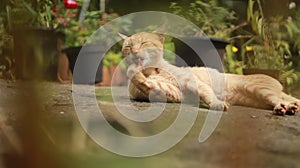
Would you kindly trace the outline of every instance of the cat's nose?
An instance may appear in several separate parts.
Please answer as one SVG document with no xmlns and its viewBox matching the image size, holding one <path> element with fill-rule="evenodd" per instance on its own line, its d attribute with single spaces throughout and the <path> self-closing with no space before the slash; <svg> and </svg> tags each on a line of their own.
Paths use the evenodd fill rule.
<svg viewBox="0 0 300 168">
<path fill-rule="evenodd" d="M 133 52 L 131 53 L 136 56 L 138 53 L 137 51 Z"/>
<path fill-rule="evenodd" d="M 138 50 L 132 50 L 132 54 L 135 55 L 139 54 L 138 53 Z"/>
</svg>

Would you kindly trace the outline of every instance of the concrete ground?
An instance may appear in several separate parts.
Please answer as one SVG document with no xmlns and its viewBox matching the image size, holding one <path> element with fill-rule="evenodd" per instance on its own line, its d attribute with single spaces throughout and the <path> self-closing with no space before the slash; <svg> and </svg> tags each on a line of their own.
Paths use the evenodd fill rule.
<svg viewBox="0 0 300 168">
<path fill-rule="evenodd" d="M 228 111 L 223 113 L 219 123 L 210 137 L 203 143 L 198 143 L 198 137 L 208 113 L 206 109 L 190 106 L 185 108 L 198 111 L 198 116 L 189 133 L 177 144 L 169 150 L 153 156 L 141 158 L 124 157 L 110 152 L 102 148 L 85 133 L 78 121 L 74 106 L 73 94 L 74 90 L 71 85 L 63 85 L 53 82 L 29 82 L 19 81 L 15 83 L 9 83 L 5 81 L 0 81 L 0 155 L 1 153 L 0 168 L 21 167 L 63 167 L 88 168 L 101 167 L 106 168 L 117 167 L 142 167 L 199 168 L 237 168 L 241 167 L 248 168 L 295 168 L 300 167 L 300 115 L 290 116 L 274 116 L 270 110 L 263 110 L 245 107 L 231 106 Z M 167 104 L 161 115 L 153 121 L 142 123 L 133 122 L 124 118 L 114 104 L 110 87 L 97 87 L 95 93 L 99 107 L 106 118 L 116 129 L 133 136 L 148 136 L 157 134 L 168 128 L 176 120 L 181 104 Z M 126 87 L 117 87 L 116 97 L 120 97 L 119 104 L 125 109 L 134 106 L 139 109 L 148 109 L 150 104 L 146 102 L 126 102 Z M 92 106 L 85 106 L 87 113 L 91 113 L 88 122 L 92 129 L 102 124 L 94 115 Z M 81 86 L 82 90 L 87 90 L 86 95 L 80 94 L 82 104 L 89 104 L 88 99 L 95 99 L 88 94 L 92 86 Z M 162 103 L 155 103 L 154 107 L 163 107 Z M 122 146 L 122 141 L 114 140 Z"/>
</svg>

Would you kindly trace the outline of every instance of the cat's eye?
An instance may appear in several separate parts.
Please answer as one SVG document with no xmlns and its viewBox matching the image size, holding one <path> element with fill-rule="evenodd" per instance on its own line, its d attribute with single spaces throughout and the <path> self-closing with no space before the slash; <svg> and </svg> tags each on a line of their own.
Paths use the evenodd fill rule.
<svg viewBox="0 0 300 168">
<path fill-rule="evenodd" d="M 141 42 L 141 45 L 143 45 L 149 42 L 147 41 L 143 41 L 145 42 Z"/>
</svg>

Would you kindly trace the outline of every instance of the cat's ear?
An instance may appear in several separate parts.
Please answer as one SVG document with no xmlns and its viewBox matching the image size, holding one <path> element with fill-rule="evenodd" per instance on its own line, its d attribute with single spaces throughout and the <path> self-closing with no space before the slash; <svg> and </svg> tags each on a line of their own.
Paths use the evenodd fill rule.
<svg viewBox="0 0 300 168">
<path fill-rule="evenodd" d="M 162 43 L 164 43 L 165 37 L 165 35 L 164 34 L 157 31 L 155 31 L 151 32 L 155 34 L 159 37 L 159 41 Z"/>
<path fill-rule="evenodd" d="M 164 43 L 165 37 L 165 35 L 161 33 L 155 33 L 158 35 L 159 39 L 161 42 L 162 43 Z"/>
<path fill-rule="evenodd" d="M 165 35 L 164 31 L 165 33 L 168 29 L 167 28 L 168 25 L 165 23 L 164 23 L 157 28 L 151 33 L 154 33 L 158 35 L 159 39 L 163 44 L 165 39 Z"/>
<path fill-rule="evenodd" d="M 118 32 L 118 34 L 121 38 L 125 40 L 126 39 L 129 37 L 123 34 Z"/>
</svg>

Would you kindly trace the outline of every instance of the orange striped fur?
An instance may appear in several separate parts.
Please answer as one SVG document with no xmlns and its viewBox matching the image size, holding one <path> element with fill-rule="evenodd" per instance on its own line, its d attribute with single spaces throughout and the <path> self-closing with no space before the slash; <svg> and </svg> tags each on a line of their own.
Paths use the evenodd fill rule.
<svg viewBox="0 0 300 168">
<path fill-rule="evenodd" d="M 241 75 L 221 73 L 213 69 L 205 67 L 177 67 L 170 64 L 163 59 L 163 46 L 164 36 L 159 34 L 153 33 L 142 32 L 129 37 L 119 34 L 124 40 L 122 51 L 124 58 L 124 62 L 128 65 L 127 76 L 131 79 L 129 85 L 129 90 L 131 98 L 144 101 L 148 101 L 150 95 L 150 99 L 156 101 L 181 102 L 184 98 L 182 92 L 186 90 L 196 95 L 202 103 L 211 108 L 218 110 L 227 110 L 228 105 L 239 105 L 265 109 L 273 109 L 274 113 L 279 115 L 290 114 L 295 114 L 299 109 L 299 100 L 284 93 L 282 86 L 278 81 L 271 77 L 264 75 Z M 224 77 L 225 97 L 223 98 L 213 90 L 212 85 L 211 78 L 219 79 Z"/>
</svg>

